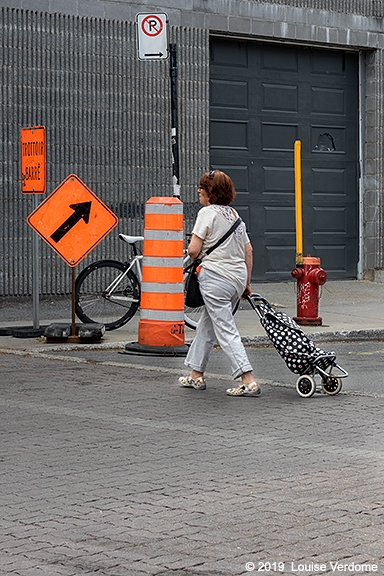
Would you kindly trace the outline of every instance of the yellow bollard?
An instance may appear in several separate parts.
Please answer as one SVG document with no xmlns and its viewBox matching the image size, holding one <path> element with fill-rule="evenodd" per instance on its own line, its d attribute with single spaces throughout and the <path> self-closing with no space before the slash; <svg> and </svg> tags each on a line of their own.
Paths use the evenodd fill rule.
<svg viewBox="0 0 384 576">
<path fill-rule="evenodd" d="M 302 265 L 303 261 L 303 244 L 302 221 L 302 193 L 301 170 L 301 140 L 296 140 L 294 144 L 294 169 L 295 191 L 295 204 L 296 226 L 296 265 Z"/>
</svg>

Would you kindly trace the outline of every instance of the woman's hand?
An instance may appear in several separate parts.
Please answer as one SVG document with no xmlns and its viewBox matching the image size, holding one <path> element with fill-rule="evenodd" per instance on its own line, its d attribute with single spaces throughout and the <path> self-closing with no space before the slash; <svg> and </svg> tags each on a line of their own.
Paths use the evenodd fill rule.
<svg viewBox="0 0 384 576">
<path fill-rule="evenodd" d="M 243 294 L 242 296 L 243 300 L 246 296 L 250 296 L 252 295 L 252 291 L 251 286 L 250 284 L 247 284 L 246 289 L 245 289 Z"/>
</svg>

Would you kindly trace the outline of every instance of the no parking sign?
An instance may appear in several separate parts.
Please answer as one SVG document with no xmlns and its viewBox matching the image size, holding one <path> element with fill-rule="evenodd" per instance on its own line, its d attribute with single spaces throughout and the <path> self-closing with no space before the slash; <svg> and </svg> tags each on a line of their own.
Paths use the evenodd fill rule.
<svg viewBox="0 0 384 576">
<path fill-rule="evenodd" d="M 168 43 L 168 36 L 167 27 L 168 19 L 167 14 L 163 13 L 149 14 L 137 14 L 136 18 L 137 24 L 138 54 L 139 59 L 143 60 L 154 59 L 152 60 L 167 59 L 168 55 L 168 51 L 167 47 Z"/>
</svg>

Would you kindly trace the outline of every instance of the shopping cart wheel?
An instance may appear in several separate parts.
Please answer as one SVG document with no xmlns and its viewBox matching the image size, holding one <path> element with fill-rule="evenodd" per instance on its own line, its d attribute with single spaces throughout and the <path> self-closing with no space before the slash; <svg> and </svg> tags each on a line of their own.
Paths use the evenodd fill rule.
<svg viewBox="0 0 384 576">
<path fill-rule="evenodd" d="M 339 393 L 341 391 L 342 387 L 342 382 L 341 378 L 337 377 L 330 377 L 322 380 L 322 388 L 323 392 L 329 395 L 335 395 Z"/>
<path fill-rule="evenodd" d="M 301 375 L 296 382 L 296 389 L 298 393 L 301 397 L 308 398 L 314 394 L 316 390 L 316 384 L 314 378 L 310 376 L 306 375 Z"/>
</svg>

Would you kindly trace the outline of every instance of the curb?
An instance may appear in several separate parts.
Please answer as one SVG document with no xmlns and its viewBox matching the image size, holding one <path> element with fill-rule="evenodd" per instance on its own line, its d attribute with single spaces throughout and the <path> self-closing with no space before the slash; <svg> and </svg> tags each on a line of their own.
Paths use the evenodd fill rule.
<svg viewBox="0 0 384 576">
<path fill-rule="evenodd" d="M 342 330 L 330 332 L 318 332 L 306 333 L 306 336 L 316 343 L 327 342 L 333 343 L 364 341 L 373 340 L 384 341 L 384 329 L 365 329 L 359 330 L 355 329 L 353 330 Z M 26 346 L 23 350 L 29 350 L 34 353 L 54 351 L 78 351 L 96 349 L 112 350 L 115 349 L 125 349 L 127 345 L 127 340 L 123 341 L 118 341 L 91 343 L 58 343 L 53 346 L 48 343 L 45 343 L 38 347 L 34 346 Z M 273 345 L 266 335 L 264 336 L 243 336 L 242 339 L 244 346 L 266 347 L 273 347 Z M 6 353 L 7 349 L 11 351 L 18 348 L 0 346 L 2 353 Z M 185 342 L 186 345 L 190 344 L 191 339 Z"/>
<path fill-rule="evenodd" d="M 363 329 L 361 330 L 355 329 L 353 330 L 343 330 L 331 332 L 319 332 L 305 333 L 307 337 L 315 342 L 352 342 L 356 341 L 379 340 L 379 341 L 384 340 L 384 329 Z M 243 336 L 242 341 L 245 346 L 273 346 L 273 345 L 267 336 L 257 336 L 255 337 Z"/>
</svg>

